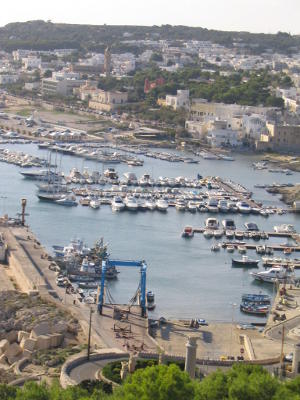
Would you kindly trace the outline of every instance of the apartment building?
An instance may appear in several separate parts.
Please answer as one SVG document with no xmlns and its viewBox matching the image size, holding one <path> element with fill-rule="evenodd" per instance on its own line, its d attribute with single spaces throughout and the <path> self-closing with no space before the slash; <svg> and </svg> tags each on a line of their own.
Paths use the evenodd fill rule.
<svg viewBox="0 0 300 400">
<path fill-rule="evenodd" d="M 89 102 L 89 107 L 96 110 L 100 111 L 104 111 L 108 112 L 113 111 L 121 106 L 126 104 L 128 100 L 128 92 L 112 91 L 106 91 L 98 89 L 92 94 L 92 98 Z"/>
<path fill-rule="evenodd" d="M 257 142 L 257 148 L 262 150 L 264 149 L 268 149 L 285 152 L 288 151 L 295 153 L 300 153 L 300 125 L 279 125 L 271 123 L 267 123 L 266 128 L 267 126 L 268 133 L 262 134 L 259 142 Z"/>
</svg>

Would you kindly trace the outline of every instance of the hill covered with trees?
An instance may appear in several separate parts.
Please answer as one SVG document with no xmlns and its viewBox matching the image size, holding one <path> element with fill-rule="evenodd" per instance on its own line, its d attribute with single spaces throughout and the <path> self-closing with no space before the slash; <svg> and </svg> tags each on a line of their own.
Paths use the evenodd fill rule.
<svg viewBox="0 0 300 400">
<path fill-rule="evenodd" d="M 168 25 L 157 26 L 95 25 L 87 25 L 54 23 L 47 21 L 36 20 L 34 21 L 10 23 L 0 29 L 0 47 L 10 51 L 20 48 L 27 48 L 39 50 L 48 50 L 58 48 L 74 48 L 80 50 L 89 50 L 102 51 L 107 44 L 114 45 L 117 50 L 120 46 L 120 41 L 125 40 L 123 35 L 126 31 L 128 39 L 168 39 L 175 42 L 178 40 L 207 40 L 230 47 L 236 42 L 242 42 L 251 52 L 260 53 L 267 49 L 284 53 L 291 53 L 300 48 L 300 36 L 294 36 L 284 32 L 279 32 L 276 34 L 255 34 L 247 32 L 240 32 L 212 30 L 199 27 L 176 26 Z M 133 47 L 131 51 L 138 51 L 138 48 Z M 125 46 L 122 44 L 121 49 Z"/>
</svg>

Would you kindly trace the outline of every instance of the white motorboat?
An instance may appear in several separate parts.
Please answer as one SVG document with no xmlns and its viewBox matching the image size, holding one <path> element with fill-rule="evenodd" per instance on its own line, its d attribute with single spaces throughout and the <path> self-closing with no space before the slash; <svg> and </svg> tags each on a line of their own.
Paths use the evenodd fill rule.
<svg viewBox="0 0 300 400">
<path fill-rule="evenodd" d="M 144 174 L 138 181 L 139 185 L 142 186 L 152 186 L 153 184 L 153 180 L 152 180 L 150 175 L 148 174 Z"/>
<path fill-rule="evenodd" d="M 231 230 L 235 230 L 236 228 L 234 220 L 230 219 L 224 219 L 226 220 L 222 220 L 222 225 L 226 231 L 229 230 L 227 231 Z"/>
<path fill-rule="evenodd" d="M 193 201 L 189 201 L 187 205 L 187 207 L 188 211 L 192 213 L 196 213 L 197 209 L 197 204 Z"/>
<path fill-rule="evenodd" d="M 92 199 L 89 204 L 90 207 L 94 209 L 99 209 L 101 204 L 99 200 L 97 199 Z"/>
<path fill-rule="evenodd" d="M 224 200 L 219 200 L 218 205 L 219 211 L 223 213 L 227 213 L 229 210 L 228 204 L 227 200 L 226 200 L 222 199 Z"/>
<path fill-rule="evenodd" d="M 274 231 L 277 233 L 284 233 L 282 234 L 289 233 L 296 233 L 296 231 L 293 225 L 291 224 L 281 224 L 283 225 L 274 226 Z"/>
<path fill-rule="evenodd" d="M 205 222 L 205 227 L 208 229 L 217 230 L 219 226 L 219 223 L 217 219 L 215 218 L 207 218 Z"/>
<path fill-rule="evenodd" d="M 177 211 L 185 211 L 186 209 L 186 202 L 182 199 L 178 199 L 175 204 L 175 207 Z"/>
<path fill-rule="evenodd" d="M 290 272 L 285 268 L 279 266 L 275 266 L 265 271 L 257 272 L 252 272 L 250 273 L 256 280 L 265 282 L 270 283 L 278 282 L 282 282 L 286 281 L 287 282 L 291 282 L 293 277 L 292 276 Z"/>
<path fill-rule="evenodd" d="M 223 230 L 219 229 L 215 230 L 214 229 L 213 234 L 216 239 L 218 238 L 221 238 L 223 235 Z"/>
<path fill-rule="evenodd" d="M 127 196 L 129 197 L 126 197 L 124 202 L 126 206 L 127 209 L 131 211 L 137 211 L 138 209 L 138 204 L 136 198 L 132 196 Z"/>
<path fill-rule="evenodd" d="M 159 211 L 163 211 L 163 212 L 167 211 L 167 210 L 169 206 L 168 202 L 164 199 L 158 199 L 156 203 L 156 206 Z"/>
<path fill-rule="evenodd" d="M 139 199 L 138 202 L 138 206 L 139 210 L 144 211 L 146 211 L 148 208 L 146 204 L 146 201 L 143 199 Z"/>
<path fill-rule="evenodd" d="M 213 237 L 213 230 L 211 229 L 205 229 L 203 233 L 204 237 L 208 239 Z"/>
<path fill-rule="evenodd" d="M 64 196 L 60 199 L 55 200 L 55 203 L 59 205 L 67 206 L 68 207 L 77 206 L 78 204 L 75 196 Z"/>
<path fill-rule="evenodd" d="M 234 237 L 234 231 L 232 230 L 226 230 L 225 232 L 226 238 L 231 239 L 235 238 Z"/>
<path fill-rule="evenodd" d="M 145 204 L 147 208 L 147 209 L 152 211 L 156 209 L 156 203 L 151 199 L 147 199 L 149 200 L 146 200 Z"/>
<path fill-rule="evenodd" d="M 219 212 L 218 202 L 217 200 L 212 198 L 212 199 L 209 200 L 206 207 L 207 207 L 208 211 L 211 213 L 215 213 Z"/>
<path fill-rule="evenodd" d="M 245 214 L 249 214 L 251 212 L 251 208 L 249 204 L 248 203 L 244 201 L 241 201 L 237 203 L 237 207 L 239 212 Z"/>
<path fill-rule="evenodd" d="M 120 211 L 124 210 L 125 206 L 125 205 L 121 197 L 119 196 L 115 196 L 112 201 L 111 204 L 112 210 L 115 211 Z"/>
</svg>

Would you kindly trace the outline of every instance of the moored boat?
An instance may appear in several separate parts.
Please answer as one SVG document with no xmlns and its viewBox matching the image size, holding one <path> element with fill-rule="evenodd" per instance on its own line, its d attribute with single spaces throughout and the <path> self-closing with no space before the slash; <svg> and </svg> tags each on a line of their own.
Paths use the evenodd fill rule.
<svg viewBox="0 0 300 400">
<path fill-rule="evenodd" d="M 237 267 L 238 267 L 257 268 L 260 260 L 256 260 L 248 258 L 248 256 L 242 256 L 242 259 L 232 259 L 232 266 Z"/>
</svg>

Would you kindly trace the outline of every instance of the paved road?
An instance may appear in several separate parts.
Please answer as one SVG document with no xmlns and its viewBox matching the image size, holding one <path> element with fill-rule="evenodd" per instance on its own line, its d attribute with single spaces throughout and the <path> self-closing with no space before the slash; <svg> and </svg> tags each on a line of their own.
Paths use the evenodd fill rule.
<svg viewBox="0 0 300 400">
<path fill-rule="evenodd" d="M 268 331 L 268 336 L 275 340 L 280 341 L 282 340 L 282 328 L 284 324 L 285 330 L 285 337 L 284 339 L 285 343 L 289 343 L 293 344 L 298 343 L 300 339 L 297 340 L 296 338 L 294 339 L 288 336 L 288 332 L 293 329 L 297 327 L 300 327 L 300 316 L 299 316 L 287 321 L 282 324 L 276 326 L 272 328 Z"/>
<path fill-rule="evenodd" d="M 114 358 L 110 358 L 105 360 L 95 361 L 88 362 L 79 366 L 75 368 L 71 371 L 70 377 L 79 384 L 81 382 L 89 379 L 91 380 L 95 379 L 96 374 L 98 370 L 102 369 L 105 365 L 113 361 L 122 361 L 127 360 L 129 359 L 123 356 L 117 356 Z"/>
</svg>

